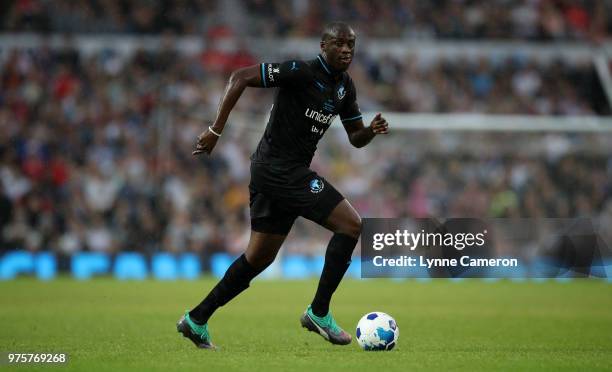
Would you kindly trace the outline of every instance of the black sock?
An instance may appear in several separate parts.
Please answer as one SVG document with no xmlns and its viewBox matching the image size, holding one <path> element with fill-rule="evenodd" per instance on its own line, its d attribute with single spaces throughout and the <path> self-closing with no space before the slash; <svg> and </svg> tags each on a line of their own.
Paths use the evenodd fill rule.
<svg viewBox="0 0 612 372">
<path fill-rule="evenodd" d="M 351 261 L 351 255 L 357 243 L 357 239 L 347 235 L 339 233 L 335 233 L 329 242 L 326 253 L 324 267 L 321 276 L 316 294 L 311 305 L 313 313 L 317 316 L 324 316 L 328 314 L 331 298 L 338 286 L 349 266 Z"/>
<path fill-rule="evenodd" d="M 250 265 L 243 254 L 233 262 L 217 285 L 211 291 L 202 302 L 189 312 L 190 319 L 197 324 L 205 324 L 217 308 L 224 305 L 243 291 L 249 287 L 249 282 L 266 268 L 257 269 Z"/>
</svg>

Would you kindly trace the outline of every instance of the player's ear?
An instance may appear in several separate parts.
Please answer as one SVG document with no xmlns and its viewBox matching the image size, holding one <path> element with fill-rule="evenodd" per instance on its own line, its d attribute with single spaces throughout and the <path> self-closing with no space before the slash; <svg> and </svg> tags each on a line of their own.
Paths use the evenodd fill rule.
<svg viewBox="0 0 612 372">
<path fill-rule="evenodd" d="M 320 44 L 321 51 L 324 51 L 326 43 L 323 39 L 322 41 L 321 39 Z"/>
</svg>

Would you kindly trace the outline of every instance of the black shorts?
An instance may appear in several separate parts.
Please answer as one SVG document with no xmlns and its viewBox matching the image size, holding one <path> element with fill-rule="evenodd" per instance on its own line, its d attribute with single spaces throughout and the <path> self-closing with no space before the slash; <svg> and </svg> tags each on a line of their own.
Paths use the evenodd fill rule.
<svg viewBox="0 0 612 372">
<path fill-rule="evenodd" d="M 249 185 L 250 197 L 250 205 L 251 227 L 253 231 L 285 235 L 289 232 L 296 218 L 300 216 L 321 224 L 325 221 L 332 211 L 344 198 L 329 182 L 307 167 L 301 166 L 288 169 L 276 167 L 260 163 L 251 163 L 251 181 Z"/>
</svg>

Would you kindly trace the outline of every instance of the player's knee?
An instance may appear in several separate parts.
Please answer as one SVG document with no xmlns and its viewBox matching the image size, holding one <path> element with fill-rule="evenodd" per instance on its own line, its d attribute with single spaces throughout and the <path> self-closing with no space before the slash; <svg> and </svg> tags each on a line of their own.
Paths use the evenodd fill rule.
<svg viewBox="0 0 612 372">
<path fill-rule="evenodd" d="M 353 237 L 357 239 L 358 239 L 362 231 L 362 226 L 363 228 L 361 216 L 360 218 L 359 216 L 355 219 L 353 229 Z"/>
<path fill-rule="evenodd" d="M 260 253 L 258 254 L 245 254 L 248 262 L 252 267 L 258 270 L 262 270 L 266 268 L 275 260 L 276 254 L 267 253 Z"/>
<path fill-rule="evenodd" d="M 359 216 L 355 216 L 354 218 L 349 219 L 343 228 L 339 231 L 338 232 L 348 235 L 356 239 L 358 239 L 361 233 L 362 229 L 362 221 L 360 217 Z"/>
</svg>

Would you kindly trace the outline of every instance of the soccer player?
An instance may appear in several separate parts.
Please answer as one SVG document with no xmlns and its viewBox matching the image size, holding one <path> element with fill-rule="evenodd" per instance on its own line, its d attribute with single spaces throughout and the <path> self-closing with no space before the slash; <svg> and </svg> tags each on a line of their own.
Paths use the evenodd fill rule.
<svg viewBox="0 0 612 372">
<path fill-rule="evenodd" d="M 198 137 L 194 155 L 211 154 L 223 131 L 230 112 L 246 87 L 277 88 L 273 106 L 265 132 L 251 159 L 250 205 L 251 235 L 245 253 L 233 262 L 223 277 L 200 304 L 183 316 L 177 324 L 177 330 L 200 348 L 214 348 L 207 324 L 212 314 L 247 288 L 252 280 L 272 263 L 297 217 L 305 217 L 332 231 L 333 235 L 326 250 L 325 262 L 316 293 L 300 320 L 303 327 L 318 333 L 331 343 L 345 345 L 351 343 L 351 336 L 337 325 L 329 310 L 330 300 L 351 262 L 351 256 L 361 232 L 361 218 L 348 201 L 325 179 L 309 168 L 317 144 L 329 127 L 335 117 L 339 115 L 351 144 L 359 148 L 368 144 L 377 134 L 388 134 L 388 124 L 379 112 L 366 128 L 357 104 L 355 87 L 347 72 L 354 55 L 356 37 L 354 31 L 346 23 L 336 22 L 326 26 L 320 42 L 321 53 L 311 61 L 292 60 L 281 63 L 264 63 L 240 69 L 232 73 L 218 108 L 216 121 Z"/>
</svg>

